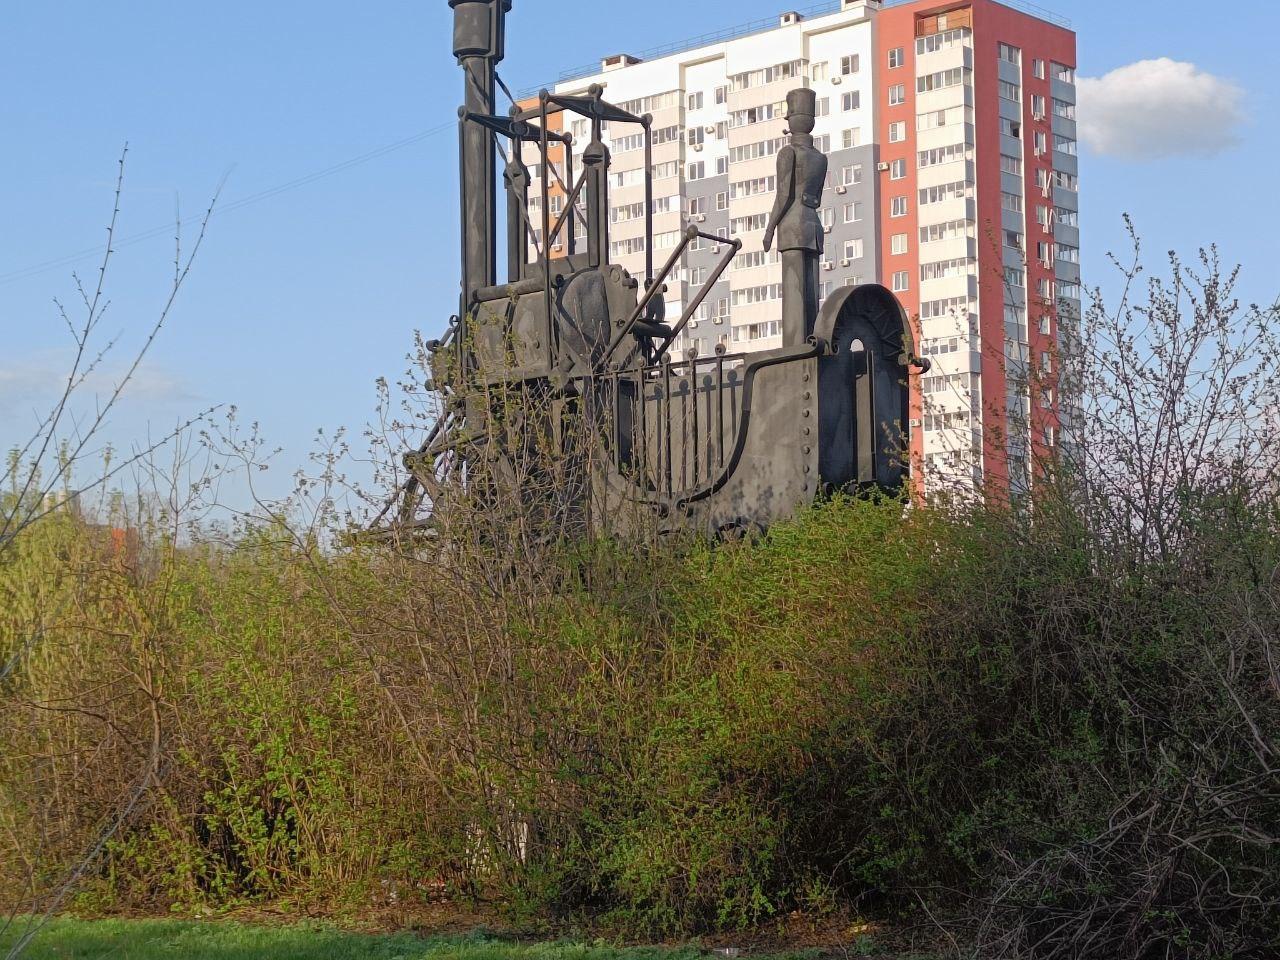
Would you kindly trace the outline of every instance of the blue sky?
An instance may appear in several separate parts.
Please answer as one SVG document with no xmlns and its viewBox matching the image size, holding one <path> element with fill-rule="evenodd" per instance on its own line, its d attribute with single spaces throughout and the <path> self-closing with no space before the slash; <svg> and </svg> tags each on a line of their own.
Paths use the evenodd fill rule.
<svg viewBox="0 0 1280 960">
<path fill-rule="evenodd" d="M 94 258 L 40 269 L 103 242 L 116 160 L 126 139 L 130 150 L 120 236 L 126 239 L 198 213 L 225 176 L 224 205 L 241 200 L 443 126 L 435 135 L 215 217 L 188 287 L 109 434 L 120 445 L 213 403 L 234 404 L 283 450 L 278 490 L 303 460 L 317 428 L 361 427 L 374 412 L 374 378 L 399 374 L 416 329 L 436 335 L 454 306 L 457 286 L 454 114 L 460 97 L 446 0 L 387 0 L 359 5 L 333 0 L 197 3 L 152 0 L 6 2 L 0 15 L 0 313 L 0 446 L 23 435 L 65 361 L 67 338 L 51 300 L 74 297 L 70 270 L 94 271 Z M 1082 147 L 1082 222 L 1085 283 L 1108 285 L 1107 251 L 1124 247 L 1121 213 L 1134 215 L 1152 257 L 1216 241 L 1228 260 L 1244 264 L 1243 295 L 1270 303 L 1280 291 L 1275 166 L 1280 140 L 1273 67 L 1280 14 L 1270 2 L 1241 0 L 1220 15 L 1190 0 L 1079 0 L 1057 6 L 1079 34 L 1079 74 L 1097 78 L 1137 62 L 1166 58 L 1195 66 L 1116 73 L 1097 88 L 1098 148 Z M 642 49 L 781 12 L 780 0 L 648 0 L 643 6 L 587 0 L 516 0 L 504 77 L 514 89 L 532 88 L 604 53 Z M 171 229 L 151 239 L 122 245 L 109 284 L 113 304 L 103 330 L 122 335 L 122 358 L 155 317 L 172 273 Z M 1147 88 L 1170 101 L 1160 117 L 1133 107 L 1134 91 Z M 1158 144 L 1159 158 L 1129 159 L 1135 144 Z M 541 20 L 567 18 L 571 30 Z"/>
</svg>

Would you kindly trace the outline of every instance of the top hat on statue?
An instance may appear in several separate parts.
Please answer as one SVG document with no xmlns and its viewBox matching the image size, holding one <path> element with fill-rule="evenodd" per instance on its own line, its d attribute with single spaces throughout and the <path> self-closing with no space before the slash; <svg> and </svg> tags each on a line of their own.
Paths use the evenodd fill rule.
<svg viewBox="0 0 1280 960">
<path fill-rule="evenodd" d="M 788 92 L 786 98 L 787 118 L 796 115 L 814 117 L 816 113 L 816 94 L 814 90 L 807 88 L 799 88 Z"/>
</svg>

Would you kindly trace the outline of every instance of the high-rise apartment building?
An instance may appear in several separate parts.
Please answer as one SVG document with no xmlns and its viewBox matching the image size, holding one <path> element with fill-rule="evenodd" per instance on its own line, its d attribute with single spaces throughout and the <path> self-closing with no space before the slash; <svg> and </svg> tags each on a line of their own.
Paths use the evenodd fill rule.
<svg viewBox="0 0 1280 960">
<path fill-rule="evenodd" d="M 580 93 L 599 83 L 606 99 L 636 114 L 652 114 L 653 251 L 645 251 L 644 137 L 634 126 L 604 135 L 610 150 L 610 258 L 640 277 L 648 256 L 661 265 L 688 225 L 745 243 L 686 329 L 678 346 L 706 354 L 722 343 L 731 353 L 780 346 L 781 271 L 778 253 L 763 251 L 762 236 L 774 198 L 776 151 L 784 144 L 786 91 L 809 85 L 817 94 L 816 143 L 831 160 L 821 215 L 827 239 L 819 277 L 824 298 L 836 285 L 880 282 L 894 291 L 911 316 L 919 351 L 934 363 L 912 399 L 913 453 L 927 485 L 1005 480 L 1017 489 L 1031 482 L 1034 463 L 1057 443 L 1062 426 L 1054 360 L 1080 309 L 1078 204 L 1075 115 L 1075 37 L 1063 20 L 1019 2 L 837 0 L 807 13 L 792 12 L 716 40 L 644 58 L 618 53 L 559 82 L 556 93 Z M 691 246 L 665 295 L 668 317 L 677 316 L 723 255 L 714 242 Z M 570 121 L 575 155 L 591 139 L 586 120 Z M 552 188 L 552 208 L 563 204 L 564 193 Z"/>
</svg>

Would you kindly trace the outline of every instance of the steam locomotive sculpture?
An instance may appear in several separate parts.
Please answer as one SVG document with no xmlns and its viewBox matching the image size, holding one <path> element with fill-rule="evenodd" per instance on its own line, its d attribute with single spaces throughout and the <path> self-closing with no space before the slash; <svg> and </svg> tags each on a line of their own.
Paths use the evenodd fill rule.
<svg viewBox="0 0 1280 960">
<path fill-rule="evenodd" d="M 447 476 L 515 456 L 509 430 L 493 430 L 493 420 L 514 394 L 551 412 L 536 427 L 554 447 L 569 422 L 600 442 L 559 494 L 564 499 L 628 505 L 663 528 L 716 530 L 765 526 L 829 490 L 878 488 L 896 492 L 907 479 L 908 372 L 928 364 L 915 356 L 905 313 L 893 294 L 878 284 L 839 288 L 819 307 L 817 269 L 824 236 L 819 216 L 827 159 L 813 146 L 814 95 L 804 88 L 787 95 L 790 142 L 778 155 L 778 192 L 764 245 L 776 239 L 782 265 L 781 348 L 733 355 L 720 343 L 712 356 L 673 356 L 671 348 L 741 247 L 741 240 L 713 237 L 690 225 L 663 264 L 654 268 L 651 116 L 633 114 L 605 100 L 599 85 L 572 97 L 542 90 L 533 106 L 513 103 L 507 116 L 495 110 L 510 0 L 448 0 L 454 14 L 454 53 L 465 77 L 465 102 L 459 113 L 462 279 L 459 306 L 445 337 L 429 344 L 433 387 L 444 396 L 444 410 L 422 449 L 404 458 L 411 475 L 400 497 L 400 525 L 428 527 Z M 637 278 L 609 259 L 609 155 L 604 125 L 633 127 L 644 136 L 645 275 Z M 706 283 L 692 292 L 680 316 L 667 322 L 663 295 L 690 245 L 700 239 L 725 246 Z M 573 137 L 549 128 L 557 112 L 586 119 L 592 137 L 579 154 L 581 170 L 575 177 Z M 506 280 L 498 283 L 498 153 L 504 160 Z M 539 197 L 529 202 L 534 178 L 523 158 L 536 148 Z M 559 178 L 566 202 L 552 220 L 552 179 Z M 520 471 L 509 469 L 510 496 L 522 496 Z M 564 152 L 564 177 L 549 156 L 554 144 Z M 568 252 L 552 258 L 553 244 Z"/>
</svg>

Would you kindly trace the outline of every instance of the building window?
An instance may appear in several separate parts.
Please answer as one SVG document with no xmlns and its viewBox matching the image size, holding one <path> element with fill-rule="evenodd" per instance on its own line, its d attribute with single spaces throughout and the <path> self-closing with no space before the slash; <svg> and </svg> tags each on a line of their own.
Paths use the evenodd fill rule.
<svg viewBox="0 0 1280 960">
<path fill-rule="evenodd" d="M 947 88 L 969 82 L 967 72 L 962 68 L 953 68 L 948 70 L 942 71 L 917 78 L 917 93 L 923 93 Z"/>
<path fill-rule="evenodd" d="M 814 137 L 814 145 L 816 149 L 825 154 L 830 154 L 831 139 L 829 134 L 818 137 Z"/>
<path fill-rule="evenodd" d="M 701 110 L 704 104 L 704 93 L 700 91 L 688 95 L 687 100 L 687 108 L 690 110 Z"/>
<path fill-rule="evenodd" d="M 1001 134 L 1016 139 L 1021 139 L 1021 125 L 1020 121 L 1012 120 L 1004 117 L 1000 117 L 1000 126 Z"/>
<path fill-rule="evenodd" d="M 839 176 L 839 185 L 844 186 L 848 186 L 860 184 L 863 178 L 863 164 L 852 164 L 842 167 Z"/>
<path fill-rule="evenodd" d="M 908 235 L 904 233 L 893 235 L 891 239 L 891 253 L 894 255 L 900 255 L 908 253 Z"/>
<path fill-rule="evenodd" d="M 1047 103 L 1046 99 L 1043 95 L 1033 94 L 1031 100 L 1033 116 L 1038 120 L 1043 120 L 1047 115 Z"/>
<path fill-rule="evenodd" d="M 908 202 L 909 198 L 906 196 L 898 196 L 891 199 L 891 217 L 897 218 L 907 216 L 908 210 Z"/>
<path fill-rule="evenodd" d="M 906 178 L 907 174 L 907 165 L 905 159 L 897 159 L 890 162 L 890 178 L 893 180 L 901 180 Z"/>
<path fill-rule="evenodd" d="M 1024 238 L 1023 234 L 1017 231 L 1004 230 L 1004 245 L 1019 250 L 1023 250 Z"/>
<path fill-rule="evenodd" d="M 831 229 L 834 224 L 834 211 L 830 208 L 824 208 L 819 211 L 820 220 L 824 228 Z"/>
<path fill-rule="evenodd" d="M 687 129 L 687 139 L 690 146 L 701 146 L 705 140 L 705 132 L 703 126 L 694 126 Z"/>
<path fill-rule="evenodd" d="M 1001 98 L 1014 102 L 1021 102 L 1021 90 L 1018 85 L 1001 79 L 998 83 L 998 93 Z"/>
<path fill-rule="evenodd" d="M 1021 195 L 1011 193 L 1007 192 L 1002 192 L 1001 199 L 1003 209 L 1011 212 L 1020 213 L 1023 209 L 1023 201 Z"/>
<path fill-rule="evenodd" d="M 726 104 L 727 100 L 728 86 L 724 85 L 722 86 L 716 86 L 714 93 L 714 103 L 718 105 Z"/>
<path fill-rule="evenodd" d="M 1025 287 L 1026 275 L 1024 270 L 1017 268 L 1005 266 L 1004 274 L 1005 284 L 1010 287 L 1019 288 Z"/>
<path fill-rule="evenodd" d="M 922 168 L 965 159 L 972 159 L 972 148 L 962 142 L 944 147 L 918 152 L 918 164 Z"/>
<path fill-rule="evenodd" d="M 843 255 L 845 260 L 854 260 L 861 259 L 864 254 L 864 241 L 860 238 L 847 240 L 844 245 L 844 251 Z"/>
<path fill-rule="evenodd" d="M 900 47 L 889 50 L 888 54 L 888 65 L 890 69 L 898 68 L 904 65 L 905 61 L 904 48 Z"/>
<path fill-rule="evenodd" d="M 843 208 L 844 222 L 851 223 L 861 221 L 863 217 L 863 204 L 859 202 L 846 203 Z"/>
<path fill-rule="evenodd" d="M 1054 80 L 1069 84 L 1075 84 L 1075 72 L 1073 67 L 1057 63 L 1051 64 L 1051 75 Z"/>
<path fill-rule="evenodd" d="M 841 74 L 847 76 L 859 72 L 860 66 L 860 58 L 857 54 L 842 57 L 841 62 Z"/>
<path fill-rule="evenodd" d="M 708 205 L 708 197 L 693 197 L 688 200 L 688 211 L 690 216 L 696 216 L 706 214 Z"/>
<path fill-rule="evenodd" d="M 826 60 L 812 64 L 811 71 L 811 78 L 813 82 L 822 82 L 828 80 L 829 64 Z"/>
<path fill-rule="evenodd" d="M 1023 163 L 1020 158 L 1002 154 L 1000 158 L 1001 170 L 1004 173 L 1016 176 L 1021 177 L 1023 172 Z"/>
<path fill-rule="evenodd" d="M 909 290 L 909 271 L 898 271 L 893 274 L 892 281 L 892 288 L 894 292 L 903 292 Z"/>
<path fill-rule="evenodd" d="M 1073 103 L 1055 98 L 1052 99 L 1054 115 L 1064 119 L 1075 120 L 1076 116 L 1076 109 Z"/>
<path fill-rule="evenodd" d="M 1042 80 L 1046 78 L 1046 65 L 1044 60 L 1040 59 L 1034 59 L 1032 69 L 1034 77 Z"/>
<path fill-rule="evenodd" d="M 847 112 L 860 108 L 860 91 L 853 91 L 842 94 L 842 109 Z"/>
<path fill-rule="evenodd" d="M 905 121 L 898 121 L 889 125 L 889 143 L 898 143 L 906 140 L 907 129 L 907 125 Z"/>
<path fill-rule="evenodd" d="M 733 199 L 764 194 L 773 194 L 776 190 L 776 177 L 768 176 L 734 182 L 730 184 L 730 194 Z"/>
<path fill-rule="evenodd" d="M 890 106 L 896 106 L 904 103 L 906 99 L 905 92 L 905 84 L 897 84 L 889 87 L 889 92 L 888 101 Z"/>
<path fill-rule="evenodd" d="M 729 194 L 726 192 L 718 192 L 716 195 L 716 211 L 724 211 L 728 209 L 729 203 Z"/>
<path fill-rule="evenodd" d="M 842 131 L 842 145 L 844 149 L 850 149 L 860 145 L 860 128 L 849 128 Z"/>
<path fill-rule="evenodd" d="M 922 206 L 963 198 L 972 197 L 972 186 L 966 181 L 960 180 L 949 183 L 920 189 L 919 194 L 919 201 Z"/>
<path fill-rule="evenodd" d="M 705 178 L 706 174 L 705 170 L 706 166 L 704 161 L 700 161 L 688 164 L 687 171 L 687 180 L 693 181 Z"/>
<path fill-rule="evenodd" d="M 1017 65 L 1021 64 L 1021 53 L 1020 49 L 1011 45 L 1002 42 L 998 44 L 998 54 L 1000 59 L 1011 63 Z"/>
<path fill-rule="evenodd" d="M 964 220 L 954 220 L 945 223 L 931 224 L 920 227 L 920 243 L 927 243 L 960 238 L 972 238 L 975 233 L 975 225 L 972 221 Z"/>
<path fill-rule="evenodd" d="M 830 97 L 823 97 L 816 100 L 816 111 L 815 116 L 820 117 L 828 116 L 830 111 Z"/>
</svg>

